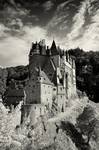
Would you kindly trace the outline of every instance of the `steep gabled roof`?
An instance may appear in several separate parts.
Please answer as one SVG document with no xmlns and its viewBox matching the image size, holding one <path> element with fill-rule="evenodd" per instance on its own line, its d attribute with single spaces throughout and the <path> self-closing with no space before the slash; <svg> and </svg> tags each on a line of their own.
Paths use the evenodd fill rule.
<svg viewBox="0 0 99 150">
<path fill-rule="evenodd" d="M 58 55 L 58 52 L 55 41 L 53 40 L 51 48 L 51 54 L 54 55 Z"/>
<path fill-rule="evenodd" d="M 41 70 L 39 76 L 42 77 L 43 77 L 43 83 L 44 83 L 48 84 L 53 85 L 53 84 L 50 80 L 46 74 L 43 70 Z"/>
</svg>

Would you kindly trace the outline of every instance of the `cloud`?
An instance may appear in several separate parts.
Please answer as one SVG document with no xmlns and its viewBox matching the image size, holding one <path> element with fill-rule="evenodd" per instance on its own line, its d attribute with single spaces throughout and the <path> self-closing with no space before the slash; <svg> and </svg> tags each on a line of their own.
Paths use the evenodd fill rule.
<svg viewBox="0 0 99 150">
<path fill-rule="evenodd" d="M 50 35 L 55 37 L 59 37 L 61 39 L 67 36 L 65 35 L 68 34 L 71 30 L 72 25 L 73 23 L 72 19 L 74 16 L 77 10 L 76 9 L 78 8 L 74 7 L 75 5 L 76 7 L 75 2 L 73 6 L 72 3 L 74 0 L 70 0 L 70 1 L 68 0 L 68 1 L 60 3 L 57 7 L 57 9 L 55 13 L 54 14 L 54 15 L 50 21 L 47 25 L 48 34 L 50 37 Z"/>
<path fill-rule="evenodd" d="M 0 11 L 0 23 L 4 24 L 6 27 L 10 27 L 11 24 L 11 29 L 13 24 L 13 26 L 17 24 L 19 27 L 22 26 L 23 21 L 23 17 L 24 18 L 29 15 L 29 10 L 24 9 L 26 8 L 22 8 L 16 7 L 17 8 L 13 7 L 15 8 L 11 7 L 7 6 L 7 7 L 1 10 Z"/>
<path fill-rule="evenodd" d="M 53 2 L 49 0 L 50 1 L 47 1 L 42 5 L 45 11 L 47 11 L 51 10 L 54 5 L 54 3 Z"/>
<path fill-rule="evenodd" d="M 33 42 L 38 41 L 40 41 L 40 39 L 47 39 L 47 43 L 49 44 L 50 43 L 50 39 L 48 38 L 46 34 L 46 30 L 42 28 L 38 27 L 28 26 L 24 26 L 20 32 L 24 33 L 23 35 L 18 37 L 19 36 L 14 36 L 7 34 L 6 33 L 6 38 L 2 39 L 2 42 L 0 42 L 0 65 L 3 67 L 9 66 L 24 65 L 28 64 L 28 56 L 31 46 L 32 40 Z"/>
<path fill-rule="evenodd" d="M 0 40 L 4 39 L 6 36 L 7 35 L 6 32 L 9 32 L 10 29 L 5 26 L 4 24 L 0 24 Z"/>
<path fill-rule="evenodd" d="M 31 15 L 30 10 L 24 9 L 26 8 L 16 7 L 16 9 L 12 7 L 8 7 L 4 10 L 0 11 L 1 18 L 0 19 L 0 62 L 1 66 L 10 66 L 23 65 L 28 64 L 28 56 L 32 41 L 35 42 L 35 41 L 39 41 L 41 39 L 46 39 L 48 45 L 50 45 L 53 39 L 53 36 L 56 41 L 57 45 L 60 45 L 62 48 L 67 49 L 79 47 L 84 49 L 85 50 L 95 50 L 99 51 L 99 1 L 97 0 L 81 0 L 79 3 L 79 0 L 69 0 L 65 2 L 63 2 L 58 4 L 56 11 L 55 11 L 53 16 L 47 24 L 48 25 L 43 24 L 43 26 L 39 23 L 43 21 L 44 20 L 39 20 L 38 24 L 38 25 L 33 22 L 37 17 L 39 12 L 32 14 Z M 43 7 L 46 12 L 47 12 L 40 16 L 39 17 L 43 18 L 43 15 L 48 13 L 48 11 L 52 9 L 54 7 L 53 2 L 54 1 L 49 0 L 44 3 L 39 8 Z M 37 3 L 35 7 L 38 8 L 39 3 Z M 15 5 L 14 1 L 12 0 L 12 4 Z"/>
<path fill-rule="evenodd" d="M 71 30 L 71 33 L 67 35 L 69 39 L 70 38 L 75 39 L 76 38 L 82 34 L 83 32 L 83 26 L 85 22 L 85 16 L 87 5 L 84 1 L 79 9 L 78 13 L 74 16 L 73 21 L 74 23 Z"/>
<path fill-rule="evenodd" d="M 27 58 L 27 49 L 28 45 L 27 44 L 24 40 L 16 38 L 17 37 L 9 37 L 5 39 L 0 43 L 0 65 L 4 67 L 7 66 L 14 66 L 19 65 L 26 64 L 28 59 Z"/>
<path fill-rule="evenodd" d="M 83 48 L 83 49 L 88 51 L 91 50 L 95 51 L 99 51 L 99 43 L 98 45 L 99 37 L 99 9 L 95 9 L 97 8 L 93 5 L 92 6 L 93 2 L 92 4 L 93 1 L 85 0 L 82 4 L 78 12 L 75 16 L 73 20 L 74 20 L 74 24 L 71 31 L 67 36 L 66 38 L 67 42 L 68 48 L 74 48 L 78 47 Z M 99 4 L 99 3 L 97 0 L 98 4 Z M 90 19 L 90 20 L 87 19 L 91 18 Z"/>
<path fill-rule="evenodd" d="M 60 46 L 66 49 L 75 48 L 79 47 L 84 49 L 86 51 L 92 50 L 95 51 L 99 51 L 99 1 L 97 0 L 91 0 L 93 1 L 87 0 L 83 0 L 77 7 L 77 4 L 73 2 L 75 1 L 68 1 L 60 4 L 57 8 L 57 10 L 55 14 L 48 24 L 47 29 L 48 27 L 48 35 L 54 36 Z"/>
</svg>

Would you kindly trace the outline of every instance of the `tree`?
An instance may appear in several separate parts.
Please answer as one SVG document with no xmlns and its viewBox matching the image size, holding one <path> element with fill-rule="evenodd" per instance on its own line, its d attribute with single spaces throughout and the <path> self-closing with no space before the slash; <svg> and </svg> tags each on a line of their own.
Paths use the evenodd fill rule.
<svg viewBox="0 0 99 150">
<path fill-rule="evenodd" d="M 91 137 L 92 137 L 97 121 L 97 119 L 95 117 L 95 113 L 92 107 L 91 106 L 87 106 L 86 108 L 85 106 L 83 113 L 79 115 L 79 117 L 77 119 L 77 125 L 76 125 L 78 129 L 79 129 L 83 136 L 84 134 L 87 138 L 87 143 L 88 145 Z"/>
</svg>

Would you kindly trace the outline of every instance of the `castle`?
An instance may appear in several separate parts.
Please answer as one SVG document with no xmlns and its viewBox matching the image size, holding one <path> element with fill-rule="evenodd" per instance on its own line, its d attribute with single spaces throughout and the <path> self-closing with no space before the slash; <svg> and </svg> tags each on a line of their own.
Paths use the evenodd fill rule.
<svg viewBox="0 0 99 150">
<path fill-rule="evenodd" d="M 26 116 L 30 115 L 31 121 L 31 122 L 35 122 L 38 117 L 45 114 L 47 109 L 51 109 L 53 104 L 53 101 L 57 106 L 58 112 L 64 112 L 66 109 L 67 104 L 68 106 L 68 102 L 72 96 L 76 95 L 76 86 L 75 67 L 75 62 L 74 58 L 71 57 L 67 51 L 64 51 L 59 48 L 61 47 L 57 47 L 54 40 L 53 41 L 50 49 L 46 44 L 45 46 L 45 40 L 41 40 L 40 42 L 32 43 L 32 46 L 29 55 L 29 77 L 25 90 L 26 94 L 26 98 L 24 102 L 24 116 Z"/>
</svg>

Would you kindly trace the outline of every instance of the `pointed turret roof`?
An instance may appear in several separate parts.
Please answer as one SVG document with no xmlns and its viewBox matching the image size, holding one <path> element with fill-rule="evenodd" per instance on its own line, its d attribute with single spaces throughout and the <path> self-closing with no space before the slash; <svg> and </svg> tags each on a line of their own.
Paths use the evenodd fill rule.
<svg viewBox="0 0 99 150">
<path fill-rule="evenodd" d="M 57 55 L 58 53 L 55 41 L 53 40 L 51 48 L 51 54 L 53 55 Z"/>
</svg>

